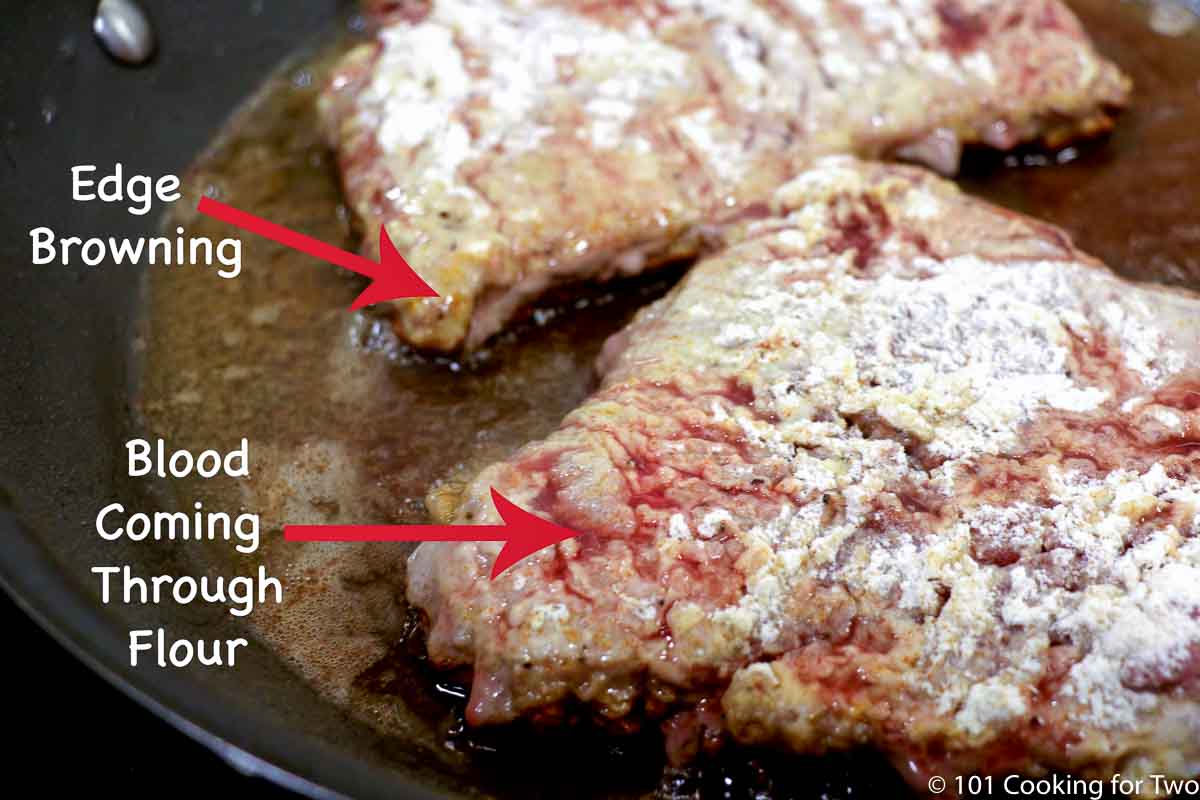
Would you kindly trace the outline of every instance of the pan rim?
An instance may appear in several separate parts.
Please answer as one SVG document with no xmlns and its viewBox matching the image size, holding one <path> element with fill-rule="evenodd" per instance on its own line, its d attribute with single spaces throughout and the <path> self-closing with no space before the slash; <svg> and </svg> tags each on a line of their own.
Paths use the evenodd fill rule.
<svg viewBox="0 0 1200 800">
<path fill-rule="evenodd" d="M 265 715 L 254 714 L 249 704 L 219 707 L 202 702 L 200 686 L 183 675 L 164 670 L 136 670 L 124 662 L 124 646 L 94 605 L 69 583 L 14 513 L 0 510 L 0 587 L 15 605 L 70 654 L 127 697 L 213 753 L 234 770 L 246 776 L 260 778 L 314 800 L 342 798 L 410 798 L 414 800 L 439 800 L 447 796 L 402 774 L 368 764 L 310 736 L 301 735 Z"/>
</svg>

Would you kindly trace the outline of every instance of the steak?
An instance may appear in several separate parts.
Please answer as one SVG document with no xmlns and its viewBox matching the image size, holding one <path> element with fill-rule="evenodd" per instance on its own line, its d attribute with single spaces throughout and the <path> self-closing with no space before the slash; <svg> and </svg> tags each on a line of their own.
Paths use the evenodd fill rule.
<svg viewBox="0 0 1200 800">
<path fill-rule="evenodd" d="M 811 156 L 833 153 L 902 157 L 954 171 L 964 141 L 1005 149 L 1029 140 L 1054 144 L 1109 128 L 1109 111 L 1126 103 L 1129 81 L 1095 53 L 1073 15 L 1057 0 L 440 0 L 370 3 L 378 33 L 344 58 L 321 100 L 322 118 L 339 158 L 347 199 L 366 231 L 365 254 L 376 257 L 381 223 L 414 267 L 443 296 L 380 305 L 401 339 L 420 348 L 445 351 L 476 348 L 536 298 L 567 284 L 633 274 L 659 264 L 696 255 L 711 228 L 756 210 Z"/>
<path fill-rule="evenodd" d="M 677 760 L 722 737 L 813 753 L 866 745 L 884 751 L 917 787 L 936 774 L 1075 772 L 1087 776 L 1193 775 L 1200 763 L 1200 299 L 1181 290 L 1131 284 L 1079 251 L 1061 230 L 964 196 L 950 183 L 916 168 L 826 156 L 775 192 L 766 215 L 727 228 L 725 249 L 699 262 L 670 294 L 645 309 L 605 347 L 598 390 L 551 435 L 429 499 L 436 518 L 461 524 L 498 522 L 489 490 L 581 534 L 540 552 L 489 582 L 497 544 L 424 543 L 410 556 L 408 598 L 429 616 L 428 653 L 437 666 L 474 670 L 467 717 L 474 725 L 584 713 L 619 729 L 662 719 Z"/>
</svg>

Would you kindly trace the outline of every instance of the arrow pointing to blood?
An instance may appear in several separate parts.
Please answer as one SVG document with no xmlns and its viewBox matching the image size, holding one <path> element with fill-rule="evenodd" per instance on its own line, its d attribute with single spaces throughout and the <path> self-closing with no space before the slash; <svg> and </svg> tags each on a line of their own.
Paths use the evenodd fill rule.
<svg viewBox="0 0 1200 800">
<path fill-rule="evenodd" d="M 437 293 L 414 271 L 396 249 L 390 239 L 385 226 L 380 227 L 380 261 L 375 261 L 333 246 L 205 196 L 200 199 L 198 207 L 199 212 L 372 279 L 372 283 L 359 295 L 349 309 L 354 310 L 373 304 L 399 298 L 438 297 Z"/>
<path fill-rule="evenodd" d="M 491 576 L 493 580 L 516 563 L 545 548 L 578 536 L 577 532 L 550 522 L 517 506 L 492 489 L 491 494 L 495 507 L 505 524 L 497 525 L 286 525 L 284 529 L 285 540 L 301 542 L 426 541 L 461 542 L 500 541 L 505 543 L 493 565 Z"/>
</svg>

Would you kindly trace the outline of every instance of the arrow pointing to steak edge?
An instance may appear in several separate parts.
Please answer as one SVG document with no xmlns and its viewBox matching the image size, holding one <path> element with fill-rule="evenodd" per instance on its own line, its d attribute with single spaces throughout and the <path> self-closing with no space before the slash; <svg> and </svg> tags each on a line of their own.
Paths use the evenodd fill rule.
<svg viewBox="0 0 1200 800">
<path fill-rule="evenodd" d="M 460 541 L 464 542 L 501 541 L 505 544 L 497 556 L 490 576 L 492 580 L 518 562 L 542 549 L 578 536 L 577 532 L 550 522 L 517 506 L 492 489 L 491 494 L 495 506 L 504 523 L 499 525 L 285 525 L 284 536 L 287 541 L 310 542 L 412 541 Z"/>
<path fill-rule="evenodd" d="M 409 265 L 393 245 L 384 226 L 380 227 L 380 261 L 378 262 L 333 246 L 205 196 L 200 199 L 197 210 L 201 213 L 372 279 L 372 283 L 359 295 L 349 309 L 356 310 L 372 304 L 394 299 L 439 296 Z"/>
</svg>

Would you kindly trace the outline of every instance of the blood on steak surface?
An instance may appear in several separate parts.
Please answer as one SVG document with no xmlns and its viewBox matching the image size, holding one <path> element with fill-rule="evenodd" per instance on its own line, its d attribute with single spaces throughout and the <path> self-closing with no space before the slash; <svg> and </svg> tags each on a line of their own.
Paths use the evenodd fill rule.
<svg viewBox="0 0 1200 800">
<path fill-rule="evenodd" d="M 641 0 L 617 3 L 552 0 L 439 0 L 368 4 L 379 30 L 373 40 L 347 54 L 322 97 L 323 124 L 338 155 L 348 203 L 367 232 L 385 224 L 394 243 L 442 298 L 397 301 L 382 307 L 401 339 L 420 348 L 445 351 L 477 348 L 532 302 L 562 284 L 613 278 L 697 254 L 709 229 L 760 205 L 811 156 L 842 152 L 918 160 L 953 173 L 963 142 L 1007 149 L 1026 141 L 1056 145 L 1110 128 L 1109 111 L 1125 105 L 1130 84 L 1117 68 L 1096 54 L 1072 13 L 1057 0 Z M 363 245 L 374 258 L 378 237 L 369 234 Z"/>
<path fill-rule="evenodd" d="M 869 745 L 887 753 L 917 787 L 936 774 L 1073 772 L 1088 776 L 1191 776 L 1200 765 L 1200 337 L 1200 297 L 1185 291 L 1129 283 L 1077 249 L 1060 229 L 978 201 L 926 171 L 828 156 L 776 191 L 765 214 L 726 229 L 724 249 L 694 266 L 670 294 L 645 309 L 604 348 L 599 389 L 546 438 L 430 497 L 435 516 L 454 523 L 496 523 L 490 490 L 582 534 L 487 580 L 498 543 L 425 543 L 409 558 L 408 598 L 429 616 L 428 652 L 435 665 L 473 670 L 467 720 L 474 724 L 557 718 L 564 707 L 585 706 L 607 726 L 666 720 L 667 741 L 681 761 L 721 737 L 812 753 Z"/>
</svg>

